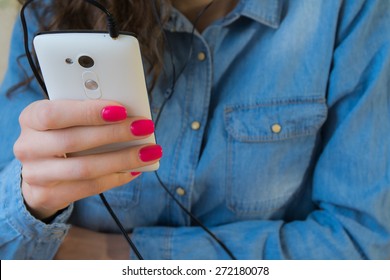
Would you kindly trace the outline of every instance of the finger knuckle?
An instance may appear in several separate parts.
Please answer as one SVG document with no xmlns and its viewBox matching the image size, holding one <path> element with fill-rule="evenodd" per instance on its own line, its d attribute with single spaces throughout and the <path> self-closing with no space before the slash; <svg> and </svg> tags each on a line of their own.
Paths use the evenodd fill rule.
<svg viewBox="0 0 390 280">
<path fill-rule="evenodd" d="M 113 182 L 113 187 L 118 187 L 123 185 L 133 180 L 134 178 L 131 174 L 130 172 L 119 172 L 114 175 Z"/>
<path fill-rule="evenodd" d="M 15 142 L 13 146 L 13 153 L 17 159 L 23 163 L 27 161 L 31 160 L 34 158 L 35 152 L 33 146 L 32 146 L 28 136 L 23 134 L 19 136 L 19 137 Z"/>
<path fill-rule="evenodd" d="M 93 180 L 91 180 L 89 185 L 90 195 L 94 195 L 102 193 L 108 188 L 108 186 L 102 183 L 101 180 L 97 179 Z"/>
<path fill-rule="evenodd" d="M 86 161 L 82 160 L 77 160 L 77 163 L 73 165 L 72 171 L 75 177 L 80 180 L 91 178 L 93 173 L 92 169 L 88 163 Z"/>
<path fill-rule="evenodd" d="M 29 111 L 28 109 L 30 108 L 26 108 L 20 113 L 19 118 L 18 120 L 20 125 L 21 126 L 23 127 L 26 124 L 29 119 L 28 114 L 29 116 Z"/>
<path fill-rule="evenodd" d="M 19 116 L 19 122 L 21 126 L 23 126 L 29 123 L 31 120 L 32 119 L 31 116 L 35 110 L 36 107 L 40 105 L 38 104 L 45 101 L 35 101 L 22 110 L 22 111 Z"/>
<path fill-rule="evenodd" d="M 96 103 L 92 103 L 86 102 L 83 104 L 85 105 L 84 108 L 83 113 L 84 111 L 84 117 L 87 123 L 92 124 L 98 123 L 100 120 L 100 113 L 97 112 L 97 106 L 92 106 Z"/>
<path fill-rule="evenodd" d="M 63 133 L 59 136 L 58 141 L 59 145 L 62 149 L 61 150 L 67 153 L 70 152 L 76 151 L 79 144 L 79 139 L 68 133 Z"/>
<path fill-rule="evenodd" d="M 90 183 L 90 188 L 91 194 L 99 194 L 111 189 L 121 186 L 129 182 L 133 179 L 129 172 L 118 172 L 107 176 L 93 180 Z"/>
<path fill-rule="evenodd" d="M 131 147 L 129 148 L 119 152 L 117 152 L 115 161 L 117 169 L 121 171 L 126 170 L 130 170 L 142 167 L 143 166 L 147 163 L 143 163 L 139 158 L 138 152 L 138 148 L 136 147 Z"/>
<path fill-rule="evenodd" d="M 38 175 L 36 171 L 32 168 L 31 168 L 29 164 L 24 164 L 26 165 L 23 165 L 22 173 L 22 177 L 24 181 L 31 185 L 40 185 L 41 183 L 41 179 L 40 181 L 41 176 Z"/>
<path fill-rule="evenodd" d="M 38 129 L 41 130 L 47 130 L 51 129 L 55 126 L 57 117 L 56 116 L 56 111 L 54 107 L 50 102 L 50 101 L 46 100 L 39 103 L 38 103 L 36 109 L 35 107 L 36 113 L 36 117 L 38 124 Z"/>
<path fill-rule="evenodd" d="M 108 135 L 112 141 L 119 142 L 123 141 L 130 140 L 131 133 L 130 132 L 130 128 L 128 124 L 129 123 L 122 123 L 124 124 L 112 125 L 108 126 L 109 131 L 108 132 L 106 135 Z"/>
<path fill-rule="evenodd" d="M 41 206 L 50 204 L 51 200 L 50 193 L 47 189 L 48 188 L 37 185 L 30 184 L 29 193 L 29 205 L 34 208 L 37 207 L 41 207 Z"/>
<path fill-rule="evenodd" d="M 21 161 L 23 161 L 28 158 L 28 150 L 25 145 L 23 139 L 19 137 L 15 143 L 14 144 L 13 148 L 13 152 L 16 158 L 20 160 Z"/>
</svg>

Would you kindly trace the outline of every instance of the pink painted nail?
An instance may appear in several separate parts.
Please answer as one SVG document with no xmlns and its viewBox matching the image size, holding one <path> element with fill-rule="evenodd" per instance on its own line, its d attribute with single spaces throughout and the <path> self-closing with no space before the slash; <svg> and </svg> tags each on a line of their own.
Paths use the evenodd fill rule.
<svg viewBox="0 0 390 280">
<path fill-rule="evenodd" d="M 133 122 L 132 121 L 131 128 L 130 126 L 132 134 L 136 136 L 144 136 L 152 134 L 154 131 L 154 124 L 152 120 L 137 120 Z"/>
<path fill-rule="evenodd" d="M 163 152 L 162 151 L 162 147 L 159 145 L 151 145 L 153 146 L 149 146 L 142 148 L 139 152 L 139 157 L 143 162 L 147 162 L 151 161 L 156 160 L 162 157 Z"/>
<path fill-rule="evenodd" d="M 135 177 L 141 174 L 141 172 L 131 172 L 130 174 L 134 177 Z"/>
<path fill-rule="evenodd" d="M 108 107 L 104 107 L 101 112 L 102 119 L 108 122 L 114 122 L 124 120 L 127 118 L 127 112 L 125 107 L 119 106 L 106 106 Z"/>
</svg>

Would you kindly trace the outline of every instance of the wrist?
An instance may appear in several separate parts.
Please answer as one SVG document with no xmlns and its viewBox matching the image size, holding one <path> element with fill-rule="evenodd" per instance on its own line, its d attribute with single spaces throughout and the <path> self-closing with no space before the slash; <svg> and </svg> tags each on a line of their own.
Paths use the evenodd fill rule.
<svg viewBox="0 0 390 280">
<path fill-rule="evenodd" d="M 48 224 L 52 223 L 55 218 L 63 213 L 67 208 L 63 208 L 65 209 L 62 209 L 58 211 L 54 214 L 46 218 L 40 219 L 43 223 Z"/>
<path fill-rule="evenodd" d="M 28 200 L 29 195 L 27 194 L 30 187 L 27 182 L 25 182 L 22 177 L 21 180 L 21 184 L 23 200 L 24 203 L 26 208 L 31 215 L 35 218 L 42 221 L 43 222 L 48 223 L 53 220 L 56 216 L 63 212 L 66 208 L 62 209 L 49 209 L 42 207 L 35 207 L 31 205 Z"/>
</svg>

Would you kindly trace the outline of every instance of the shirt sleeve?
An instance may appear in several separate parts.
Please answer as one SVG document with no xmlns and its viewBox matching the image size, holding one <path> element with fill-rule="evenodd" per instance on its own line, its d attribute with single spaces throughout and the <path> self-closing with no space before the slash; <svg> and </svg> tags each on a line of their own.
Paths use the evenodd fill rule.
<svg viewBox="0 0 390 280">
<path fill-rule="evenodd" d="M 0 235 L 0 255 L 1 259 L 52 259 L 57 251 L 70 226 L 65 224 L 72 210 L 72 206 L 68 208 L 54 219 L 50 224 L 46 224 L 34 218 L 26 208 L 22 197 L 20 185 L 20 175 L 21 165 L 17 160 L 13 160 L 0 174 L 0 224 L 2 231 Z"/>
<path fill-rule="evenodd" d="M 15 25 L 11 41 L 11 50 L 9 58 L 9 66 L 0 88 L 0 106 L 1 110 L 0 119 L 0 230 L 0 259 L 49 259 L 53 258 L 69 227 L 65 223 L 69 217 L 73 207 L 68 208 L 54 219 L 50 224 L 46 224 L 34 218 L 25 207 L 21 191 L 21 163 L 14 158 L 13 151 L 13 145 L 20 133 L 18 118 L 21 111 L 30 103 L 43 97 L 35 81 L 31 82 L 28 86 L 21 86 L 10 95 L 6 92 L 21 81 L 25 80 L 32 75 L 31 70 L 26 68 L 28 64 L 24 54 L 22 29 L 19 20 Z M 32 32 L 29 37 L 32 38 Z"/>
<path fill-rule="evenodd" d="M 321 138 L 321 152 L 313 170 L 311 200 L 317 207 L 305 220 L 285 221 L 248 221 L 223 225 L 210 228 L 227 246 L 238 259 L 390 259 L 390 253 L 390 120 L 390 31 L 390 1 L 345 1 L 340 12 L 331 72 L 323 75 L 329 75 L 327 98 L 328 110 L 328 118 L 323 128 Z M 228 259 L 229 257 L 214 240 L 198 227 L 152 227 L 135 229 L 132 235 L 135 243 L 146 259 Z"/>
</svg>

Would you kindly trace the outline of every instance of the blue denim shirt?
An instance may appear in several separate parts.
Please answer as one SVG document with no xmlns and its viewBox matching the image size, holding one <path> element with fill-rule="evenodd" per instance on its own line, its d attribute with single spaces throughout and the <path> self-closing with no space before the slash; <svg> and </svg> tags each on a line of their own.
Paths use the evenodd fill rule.
<svg viewBox="0 0 390 280">
<path fill-rule="evenodd" d="M 322 1 L 242 0 L 230 14 L 212 24 L 201 34 L 195 33 L 191 57 L 176 84 L 175 92 L 162 112 L 156 131 L 157 140 L 165 149 L 158 174 L 175 197 L 181 202 L 219 237 L 239 259 L 390 259 L 390 253 L 390 41 L 390 1 Z M 48 259 L 53 257 L 71 224 L 102 232 L 118 232 L 117 227 L 97 196 L 76 202 L 49 224 L 34 219 L 25 208 L 20 189 L 20 163 L 13 157 L 12 146 L 19 134 L 18 115 L 26 105 L 43 97 L 35 81 L 7 98 L 4 92 L 31 72 L 23 55 L 22 33 L 18 22 L 13 33 L 9 68 L 0 90 L 0 228 L 0 258 Z M 160 185 L 154 173 L 145 173 L 129 184 L 107 192 L 106 196 L 145 259 L 227 259 L 227 254 L 177 206 Z M 180 70 L 188 57 L 192 26 L 184 16 L 174 10 L 165 28 L 173 49 L 175 67 Z M 157 115 L 172 80 L 168 52 L 165 69 L 156 86 L 151 103 L 153 114 Z"/>
</svg>

